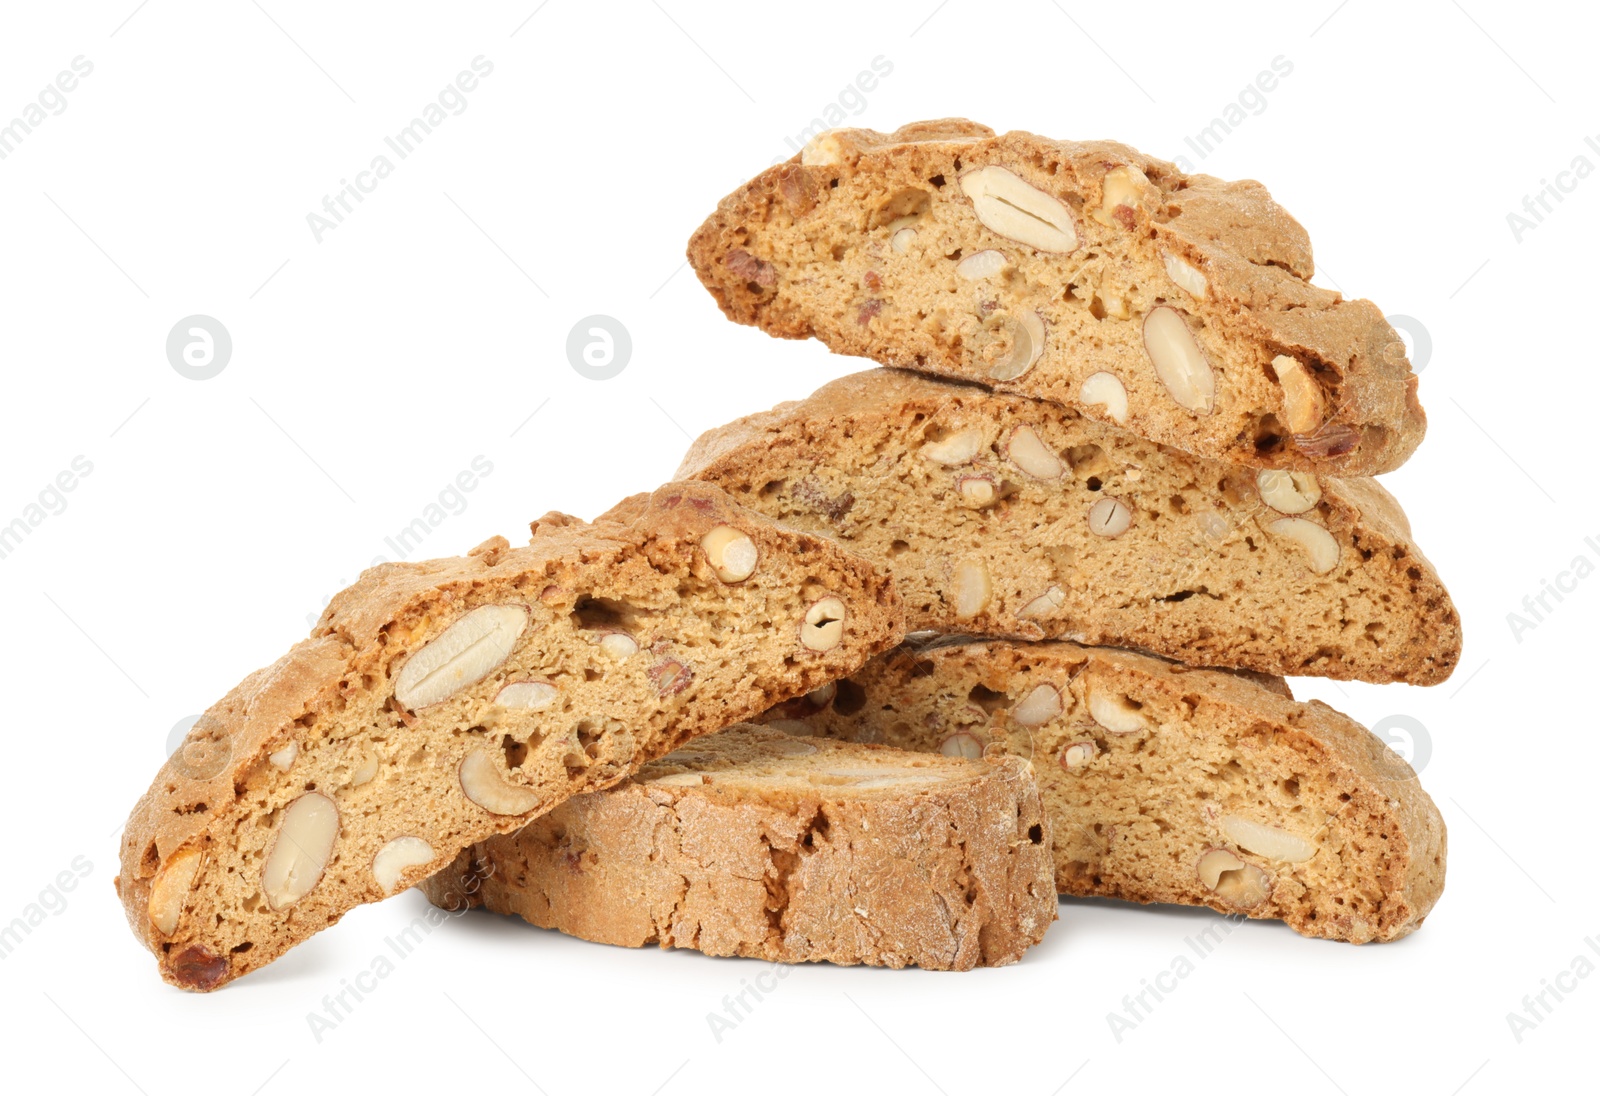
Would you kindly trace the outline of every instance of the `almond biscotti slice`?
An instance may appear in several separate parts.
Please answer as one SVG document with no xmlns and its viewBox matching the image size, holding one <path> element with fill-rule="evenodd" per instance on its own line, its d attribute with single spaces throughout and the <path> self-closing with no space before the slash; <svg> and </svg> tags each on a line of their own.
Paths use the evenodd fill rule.
<svg viewBox="0 0 1600 1096">
<path fill-rule="evenodd" d="M 1343 480 L 1208 461 L 1145 440 L 1054 404 L 894 370 L 877 369 L 841 378 L 808 398 L 707 432 L 692 447 L 677 475 L 718 484 L 745 504 L 798 527 L 826 533 L 892 570 L 912 628 L 1047 638 L 1142 648 L 1185 661 L 1281 674 L 1431 684 L 1448 677 L 1460 655 L 1460 620 L 1437 574 L 1412 543 L 1405 515 L 1373 480 Z"/>
<path fill-rule="evenodd" d="M 1419 444 L 1426 426 L 1404 345 L 1375 305 L 1310 285 L 1313 254 L 1304 229 L 1257 184 L 1190 174 L 1113 141 L 1065 142 L 948 119 L 909 125 L 890 135 L 859 129 L 834 130 L 728 196 L 694 235 L 687 252 L 700 278 L 730 318 L 784 338 L 817 337 L 837 352 L 1056 400 L 1165 444 L 1233 462 L 1351 476 L 1376 474 L 1399 466 Z"/>
<path fill-rule="evenodd" d="M 135 934 L 157 955 L 163 977 L 182 988 L 207 990 L 263 965 L 359 904 L 376 901 L 449 864 L 462 847 L 520 826 L 574 794 L 614 785 L 646 760 L 848 672 L 899 639 L 900 612 L 889 579 L 831 541 L 771 524 L 705 484 L 672 484 L 617 508 L 626 517 L 587 523 L 556 513 L 537 521 L 528 547 L 512 548 L 498 537 L 463 558 L 378 565 L 333 599 L 311 636 L 208 710 L 132 812 L 124 834 L 117 887 Z"/>
<path fill-rule="evenodd" d="M 450 910 L 477 904 L 591 941 L 634 947 L 650 944 L 792 964 L 815 961 L 956 971 L 1015 962 L 1057 916 L 1048 827 L 1029 765 L 1015 757 L 976 761 L 793 736 L 743 725 L 692 743 L 643 767 L 633 778 L 608 791 L 576 797 L 516 833 L 483 841 L 422 886 L 431 901 Z"/>
<path fill-rule="evenodd" d="M 1296 703 L 1282 681 L 1223 671 L 1197 670 L 1146 655 L 1061 642 L 980 641 L 950 637 L 908 644 L 873 661 L 849 678 L 782 706 L 766 717 L 781 728 L 959 756 L 1015 755 L 1031 759 L 1052 829 L 1057 885 L 1063 894 L 1209 906 L 1217 911 L 1284 920 L 1301 934 L 1359 943 L 1398 939 L 1419 927 L 1443 889 L 1447 835 L 1440 814 L 1406 762 L 1358 724 L 1320 702 Z"/>
</svg>

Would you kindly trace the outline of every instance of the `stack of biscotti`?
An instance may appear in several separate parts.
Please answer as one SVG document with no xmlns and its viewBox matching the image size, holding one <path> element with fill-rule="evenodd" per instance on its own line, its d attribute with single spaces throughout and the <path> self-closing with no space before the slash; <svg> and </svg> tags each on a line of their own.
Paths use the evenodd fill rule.
<svg viewBox="0 0 1600 1096">
<path fill-rule="evenodd" d="M 586 523 L 558 513 L 537 520 L 525 548 L 494 537 L 464 558 L 377 566 L 331 603 L 311 635 L 208 710 L 135 808 L 123 838 L 118 890 L 133 928 L 172 984 L 206 991 L 259 967 L 357 906 L 419 883 L 439 906 L 481 906 L 604 943 L 692 948 L 716 955 L 954 970 L 1012 963 L 1045 934 L 1060 894 L 1207 905 L 1349 942 L 1393 940 L 1420 926 L 1444 884 L 1445 827 L 1408 766 L 1365 730 L 1325 705 L 1294 702 L 1282 674 L 1433 685 L 1459 661 L 1460 620 L 1395 501 L 1371 478 L 1409 456 L 1425 425 L 1401 342 L 1373 305 L 1313 287 L 1306 234 L 1258 185 L 1188 175 L 1116 143 L 1060 143 L 949 119 L 882 133 L 834 130 L 726 198 L 690 243 L 689 260 L 728 316 L 784 337 L 811 336 L 884 365 L 705 434 L 672 482 Z"/>
<path fill-rule="evenodd" d="M 1310 286 L 1311 250 L 1303 230 L 1256 185 L 1189 176 L 1118 144 L 1064 144 L 948 119 L 883 134 L 835 130 L 727 198 L 690 242 L 690 260 L 729 318 L 893 366 L 844 378 L 801 400 L 711 431 L 694 444 L 678 476 L 716 484 L 753 509 L 844 543 L 893 572 L 911 628 L 1011 639 L 924 638 L 767 714 L 773 727 L 962 758 L 1025 756 L 1038 775 L 1061 893 L 1193 904 L 1283 920 L 1304 934 L 1358 942 L 1395 939 L 1416 929 L 1443 889 L 1445 834 L 1440 816 L 1406 764 L 1363 728 L 1323 704 L 1296 704 L 1280 674 L 1436 684 L 1459 660 L 1459 620 L 1441 581 L 1414 545 L 1399 505 L 1368 475 L 1393 469 L 1418 445 L 1425 425 L 1401 342 L 1373 305 Z M 615 827 L 588 825 L 490 840 L 457 865 L 457 885 L 429 884 L 439 902 L 486 877 L 478 903 L 594 939 L 698 946 L 703 913 L 682 923 L 638 912 L 623 927 L 598 924 L 589 910 L 629 892 L 661 848 L 618 856 Z M 785 933 L 756 924 L 735 944 L 724 938 L 710 949 L 773 957 Z M 610 872 L 562 874 L 596 849 Z M 566 814 L 623 810 L 610 803 L 567 807 Z"/>
<path fill-rule="evenodd" d="M 494 537 L 464 558 L 379 565 L 333 599 L 310 637 L 247 679 L 203 715 L 133 810 L 124 831 L 117 888 L 135 935 L 156 955 L 163 978 L 185 989 L 210 990 L 265 964 L 361 903 L 380 900 L 449 866 L 461 851 L 490 835 L 519 829 L 577 794 L 617 785 L 647 761 L 855 670 L 903 636 L 899 605 L 886 575 L 832 540 L 770 523 L 709 485 L 690 482 L 628 500 L 592 525 L 558 513 L 539 519 L 525 548 Z"/>
<path fill-rule="evenodd" d="M 1034 761 L 1051 824 L 1060 892 L 1201 905 L 1285 920 L 1302 933 L 1358 942 L 1393 939 L 1417 928 L 1443 888 L 1445 827 L 1409 767 L 1373 736 L 1323 704 L 1296 705 L 1278 674 L 1436 685 L 1460 659 L 1460 619 L 1395 500 L 1369 476 L 1396 468 L 1420 443 L 1425 425 L 1403 344 L 1375 306 L 1313 286 L 1309 239 L 1259 184 L 1190 175 L 1114 142 L 1068 143 L 943 119 L 896 131 L 835 130 L 726 198 L 691 241 L 690 261 L 727 316 L 782 337 L 811 337 L 890 367 L 842 378 L 809 397 L 709 432 L 694 444 L 678 475 L 715 484 L 767 515 L 835 538 L 893 572 L 912 628 L 1008 639 L 920 642 L 768 716 L 786 728 L 956 755 L 1020 754 Z"/>
<path fill-rule="evenodd" d="M 1358 942 L 1393 940 L 1418 928 L 1443 888 L 1445 827 L 1408 765 L 1365 729 L 1325 705 L 1296 703 L 1280 674 L 1433 685 L 1459 661 L 1460 623 L 1442 582 L 1414 544 L 1399 504 L 1369 476 L 1398 466 L 1420 442 L 1425 424 L 1401 341 L 1373 305 L 1309 285 L 1312 252 L 1303 230 L 1256 185 L 1188 175 L 1117 143 L 1067 144 L 946 119 L 896 131 L 835 130 L 727 197 L 691 240 L 689 259 L 728 317 L 783 337 L 810 337 L 885 365 L 703 435 L 677 475 L 717 485 L 754 510 L 846 545 L 893 573 L 915 641 L 766 714 L 771 728 L 972 761 L 1027 758 L 1038 781 L 1059 893 L 1190 904 L 1285 921 L 1302 934 Z M 593 939 L 775 957 L 818 957 L 790 947 L 787 888 L 774 888 L 771 924 L 668 902 L 712 871 L 711 845 L 682 868 L 681 840 L 639 842 L 628 836 L 685 809 L 644 775 L 628 791 L 572 802 L 546 825 L 483 843 L 428 888 L 436 902 L 479 904 Z M 681 774 L 701 797 L 747 793 L 697 756 Z M 611 916 L 597 913 L 642 890 L 668 896 Z M 756 860 L 751 876 L 790 878 Z M 847 949 L 848 961 L 897 961 Z"/>
</svg>

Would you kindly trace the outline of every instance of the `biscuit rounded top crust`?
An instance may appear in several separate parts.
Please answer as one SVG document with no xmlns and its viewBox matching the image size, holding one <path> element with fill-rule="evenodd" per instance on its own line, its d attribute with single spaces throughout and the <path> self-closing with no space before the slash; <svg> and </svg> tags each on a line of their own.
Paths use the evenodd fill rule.
<svg viewBox="0 0 1600 1096">
<path fill-rule="evenodd" d="M 948 970 L 1013 963 L 1057 917 L 1050 833 L 1028 764 L 1015 756 L 978 761 L 789 735 L 741 724 L 701 738 L 646 766 L 614 789 L 575 798 L 516 833 L 479 842 L 452 867 L 422 884 L 430 900 L 447 910 L 479 905 L 590 940 L 624 946 L 659 945 L 787 963 L 819 961 Z"/>
<path fill-rule="evenodd" d="M 208 990 L 266 963 L 359 903 L 378 900 L 443 867 L 471 842 L 518 827 L 575 793 L 610 786 L 648 759 L 765 708 L 774 697 L 818 687 L 897 641 L 903 626 L 889 579 L 827 540 L 772 524 L 704 484 L 673 484 L 619 506 L 628 516 L 589 523 L 557 513 L 535 521 L 530 544 L 516 549 L 497 536 L 466 557 L 376 566 L 333 599 L 310 637 L 242 683 L 205 713 L 132 811 L 124 832 L 117 888 L 136 936 L 157 955 L 164 978 L 184 988 Z"/>
<path fill-rule="evenodd" d="M 908 628 L 1076 641 L 1144 649 L 1185 661 L 1287 675 L 1435 685 L 1449 676 L 1460 659 L 1461 622 L 1447 589 L 1414 543 L 1401 507 L 1376 481 L 1236 466 L 1167 448 L 1057 404 L 895 369 L 872 369 L 830 382 L 811 396 L 710 430 L 694 442 L 676 475 L 713 483 L 769 517 L 833 536 L 892 571 L 906 608 Z"/>
<path fill-rule="evenodd" d="M 1375 305 L 1311 285 L 1312 253 L 1305 231 L 1258 183 L 1184 174 L 1173 165 L 1112 141 L 1058 141 L 1023 132 L 1000 134 L 962 118 L 906 125 L 890 135 L 860 128 L 830 131 L 726 197 L 691 239 L 687 253 L 700 278 L 729 318 L 786 338 L 817 337 L 837 352 L 1060 401 L 1167 445 L 1235 462 L 1348 476 L 1377 474 L 1398 467 L 1421 441 L 1426 425 L 1403 342 Z"/>
<path fill-rule="evenodd" d="M 1405 760 L 1362 726 L 1321 702 L 1297 703 L 1281 680 L 1181 665 L 1140 653 L 1067 643 L 916 636 L 830 688 L 787 702 L 769 713 L 765 722 L 780 729 L 960 756 L 1020 756 L 1031 761 L 1052 826 L 1057 885 L 1064 894 L 1210 906 L 1221 912 L 1284 920 L 1303 935 L 1361 943 L 1394 940 L 1417 929 L 1440 897 L 1445 879 L 1446 829 L 1438 810 Z"/>
</svg>

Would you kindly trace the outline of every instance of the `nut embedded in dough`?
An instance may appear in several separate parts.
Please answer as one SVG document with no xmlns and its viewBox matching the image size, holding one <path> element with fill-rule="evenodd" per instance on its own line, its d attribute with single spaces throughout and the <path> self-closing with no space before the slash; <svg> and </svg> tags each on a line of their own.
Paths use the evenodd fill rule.
<svg viewBox="0 0 1600 1096">
<path fill-rule="evenodd" d="M 1300 361 L 1285 355 L 1277 355 L 1272 362 L 1272 367 L 1282 389 L 1286 425 L 1292 433 L 1299 435 L 1311 434 L 1322 424 L 1325 400 L 1320 387 Z"/>
<path fill-rule="evenodd" d="M 1159 379 L 1175 403 L 1198 416 L 1212 413 L 1216 390 L 1214 372 L 1180 312 L 1164 305 L 1152 309 L 1144 321 L 1143 330 L 1145 349 Z"/>
<path fill-rule="evenodd" d="M 286 809 L 261 873 L 261 886 L 271 908 L 281 910 L 291 906 L 313 890 L 320 881 L 338 836 L 340 825 L 339 812 L 333 801 L 320 793 L 310 792 L 297 797 Z"/>
<path fill-rule="evenodd" d="M 372 868 L 373 877 L 386 896 L 395 893 L 399 880 L 407 869 L 428 864 L 434 859 L 435 854 L 431 845 L 421 838 L 407 835 L 395 838 L 385 844 L 374 857 Z"/>
<path fill-rule="evenodd" d="M 485 605 L 470 611 L 407 660 L 401 667 L 395 679 L 395 699 L 412 712 L 441 702 L 483 679 L 508 658 L 529 623 L 528 608 L 523 605 Z"/>
<path fill-rule="evenodd" d="M 1088 523 L 1090 531 L 1097 536 L 1112 538 L 1122 535 L 1131 525 L 1132 513 L 1125 503 L 1115 497 L 1107 496 L 1097 501 L 1091 508 L 1088 515 Z"/>
<path fill-rule="evenodd" d="M 702 538 L 701 545 L 713 569 L 724 583 L 737 583 L 746 580 L 754 573 L 758 560 L 758 551 L 752 539 L 741 531 L 724 523 L 714 528 Z"/>
<path fill-rule="evenodd" d="M 993 584 L 987 568 L 981 559 L 962 560 L 955 567 L 952 580 L 953 590 L 952 603 L 957 619 L 967 620 L 978 616 L 988 607 L 993 593 Z"/>
<path fill-rule="evenodd" d="M 202 855 L 197 848 L 187 847 L 172 855 L 152 882 L 147 905 L 148 915 L 152 924 L 164 935 L 169 935 L 176 929 L 185 903 L 201 863 Z"/>
<path fill-rule="evenodd" d="M 484 748 L 475 748 L 464 757 L 458 769 L 458 779 L 465 797 L 488 812 L 498 815 L 523 815 L 537 808 L 541 801 L 539 794 L 531 789 L 509 783 L 504 779 L 490 754 Z"/>
<path fill-rule="evenodd" d="M 1257 491 L 1263 502 L 1272 509 L 1287 515 L 1298 515 L 1310 510 L 1321 498 L 1321 489 L 1316 477 L 1313 473 L 1282 470 L 1262 470 L 1257 473 Z"/>
<path fill-rule="evenodd" d="M 843 638 L 846 607 L 839 598 L 830 596 L 818 600 L 807 609 L 800 627 L 800 641 L 807 649 L 818 652 L 825 652 L 839 645 Z"/>
<path fill-rule="evenodd" d="M 1293 863 L 1309 861 L 1316 855 L 1317 847 L 1312 841 L 1279 827 L 1266 825 L 1237 815 L 1228 814 L 1221 817 L 1218 826 L 1230 842 L 1245 851 L 1270 859 Z"/>
<path fill-rule="evenodd" d="M 1042 252 L 1067 253 L 1077 249 L 1079 240 L 1070 210 L 1058 199 L 1029 184 L 1013 172 L 997 165 L 990 165 L 962 174 L 960 182 L 962 190 L 972 202 L 973 211 L 981 223 L 998 234 Z"/>
<path fill-rule="evenodd" d="M 1117 376 L 1109 372 L 1101 371 L 1090 375 L 1082 384 L 1079 394 L 1080 401 L 1087 407 L 1100 407 L 1108 417 L 1120 425 L 1126 424 L 1128 414 L 1128 397 L 1125 387 Z"/>
<path fill-rule="evenodd" d="M 1006 445 L 1006 455 L 1010 461 L 1027 474 L 1037 479 L 1049 481 L 1061 478 L 1066 469 L 1061 459 L 1043 443 L 1031 426 L 1020 425 L 1011 432 Z"/>
<path fill-rule="evenodd" d="M 1261 904 L 1271 895 L 1273 884 L 1272 877 L 1260 867 L 1243 861 L 1227 849 L 1214 848 L 1203 854 L 1195 868 L 1202 884 L 1232 906 L 1242 909 L 1251 909 Z"/>
</svg>

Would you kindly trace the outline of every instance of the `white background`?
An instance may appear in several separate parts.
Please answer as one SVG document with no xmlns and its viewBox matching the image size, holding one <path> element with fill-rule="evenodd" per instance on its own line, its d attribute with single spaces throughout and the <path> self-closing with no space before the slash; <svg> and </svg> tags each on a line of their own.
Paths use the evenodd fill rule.
<svg viewBox="0 0 1600 1096">
<path fill-rule="evenodd" d="M 79 455 L 94 468 L 0 565 L 7 734 L 0 924 L 22 914 L 78 856 L 88 874 L 0 965 L 7 1082 L 106 1092 L 323 1092 L 345 1083 L 543 1092 L 840 1091 L 1073 1093 L 1124 1090 L 1485 1093 L 1591 1081 L 1600 977 L 1588 977 L 1518 1042 L 1506 1018 L 1597 939 L 1594 576 L 1518 637 L 1506 618 L 1581 555 L 1600 563 L 1594 477 L 1596 382 L 1593 318 L 1600 178 L 1586 177 L 1519 243 L 1506 217 L 1581 154 L 1600 167 L 1593 21 L 1488 1 L 1285 5 L 1017 3 L 653 4 L 322 5 L 292 0 L 122 3 L 8 5 L 0 23 L 0 123 L 18 113 L 81 54 L 95 69 L 0 165 L 0 525 L 18 516 Z M 1302 939 L 1276 922 L 1242 926 L 1120 1043 L 1106 1020 L 1216 918 L 1211 913 L 1067 902 L 1045 942 L 1016 967 L 961 975 L 818 967 L 794 970 L 720 1043 L 705 1019 L 763 969 L 758 963 L 594 946 L 483 915 L 441 926 L 320 1043 L 306 1021 L 425 907 L 416 891 L 355 913 L 272 966 L 207 997 L 166 988 L 111 893 L 119 825 L 163 758 L 168 732 L 307 632 L 310 619 L 479 455 L 494 468 L 412 556 L 456 554 L 554 508 L 589 516 L 670 476 L 692 434 L 810 390 L 862 364 L 726 323 L 683 263 L 684 242 L 721 195 L 772 161 L 879 56 L 892 65 L 851 121 L 880 128 L 951 114 L 1067 138 L 1114 137 L 1219 176 L 1260 178 L 1312 233 L 1320 282 L 1422 322 L 1433 343 L 1420 386 L 1432 425 L 1420 453 L 1388 478 L 1464 615 L 1467 648 L 1457 676 L 1437 689 L 1295 682 L 1369 724 L 1397 714 L 1421 720 L 1432 749 L 1422 777 L 1450 825 L 1449 887 L 1423 930 L 1399 944 L 1356 947 Z M 480 54 L 495 68 L 449 119 L 319 244 L 305 219 Z M 615 380 L 585 380 L 565 360 L 567 331 L 592 312 L 617 317 L 633 334 L 633 359 Z M 235 343 L 227 369 L 204 383 L 181 378 L 164 356 L 168 330 L 195 312 L 221 319 Z M 1294 71 L 1205 159 L 1185 145 L 1280 54 Z"/>
</svg>

